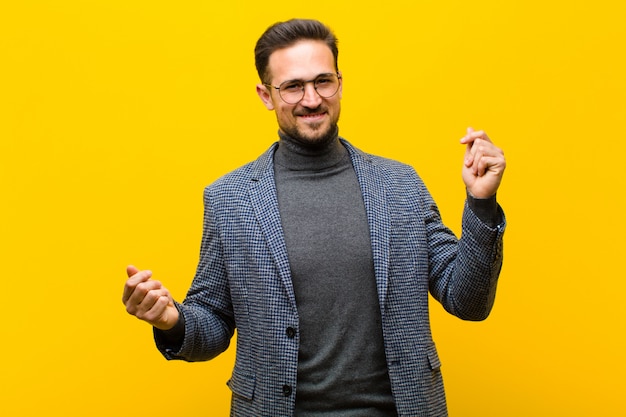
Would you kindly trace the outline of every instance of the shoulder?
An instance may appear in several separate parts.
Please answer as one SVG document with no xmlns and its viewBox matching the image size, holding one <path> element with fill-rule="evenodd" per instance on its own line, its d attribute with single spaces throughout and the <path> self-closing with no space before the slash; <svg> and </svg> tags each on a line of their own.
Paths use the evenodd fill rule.
<svg viewBox="0 0 626 417">
<path fill-rule="evenodd" d="M 273 156 L 277 144 L 273 143 L 267 151 L 260 155 L 257 159 L 246 164 L 222 176 L 209 185 L 205 189 L 205 195 L 210 194 L 217 194 L 237 192 L 247 189 L 251 182 L 259 180 L 267 175 L 273 175 Z"/>
<path fill-rule="evenodd" d="M 352 146 L 348 142 L 344 142 L 350 152 L 354 168 L 365 193 L 371 194 L 378 193 L 383 194 L 389 205 L 398 205 L 403 207 L 407 204 L 412 207 L 424 204 L 430 205 L 431 197 L 426 186 L 416 171 L 411 165 L 392 159 L 364 152 Z"/>
<path fill-rule="evenodd" d="M 418 174 L 412 166 L 403 162 L 378 155 L 365 152 L 357 148 L 344 139 L 341 141 L 349 151 L 354 166 L 357 171 L 361 171 L 370 172 L 372 175 L 381 176 L 386 179 L 396 179 L 409 177 L 415 179 L 419 179 Z"/>
</svg>

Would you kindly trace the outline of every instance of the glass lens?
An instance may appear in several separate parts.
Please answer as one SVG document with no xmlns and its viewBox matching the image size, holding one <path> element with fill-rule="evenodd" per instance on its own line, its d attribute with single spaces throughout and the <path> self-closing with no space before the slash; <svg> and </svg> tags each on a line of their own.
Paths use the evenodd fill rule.
<svg viewBox="0 0 626 417">
<path fill-rule="evenodd" d="M 279 94 L 284 101 L 289 104 L 296 104 L 302 100 L 304 96 L 305 84 L 309 83 L 313 83 L 315 89 L 320 96 L 324 98 L 329 98 L 335 95 L 339 88 L 339 77 L 335 74 L 321 74 L 313 80 L 307 81 L 295 80 L 283 82 L 279 87 Z"/>
<path fill-rule="evenodd" d="M 280 85 L 279 91 L 280 95 L 284 101 L 290 104 L 294 104 L 299 102 L 303 98 L 304 94 L 304 83 L 300 81 L 289 81 Z"/>
<path fill-rule="evenodd" d="M 338 91 L 339 83 L 337 76 L 333 74 L 325 74 L 319 76 L 315 79 L 314 84 L 316 90 L 321 97 L 327 98 L 331 97 Z"/>
</svg>

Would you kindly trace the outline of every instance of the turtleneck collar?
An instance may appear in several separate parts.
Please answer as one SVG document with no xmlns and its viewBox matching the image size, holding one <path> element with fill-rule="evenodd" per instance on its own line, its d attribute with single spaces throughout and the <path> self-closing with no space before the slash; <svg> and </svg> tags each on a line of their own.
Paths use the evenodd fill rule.
<svg viewBox="0 0 626 417">
<path fill-rule="evenodd" d="M 318 147 L 308 147 L 303 145 L 279 130 L 279 144 L 274 157 L 275 163 L 290 170 L 299 171 L 318 171 L 333 167 L 343 160 L 347 154 L 347 150 L 340 141 L 337 131 L 333 139 L 325 143 Z"/>
</svg>

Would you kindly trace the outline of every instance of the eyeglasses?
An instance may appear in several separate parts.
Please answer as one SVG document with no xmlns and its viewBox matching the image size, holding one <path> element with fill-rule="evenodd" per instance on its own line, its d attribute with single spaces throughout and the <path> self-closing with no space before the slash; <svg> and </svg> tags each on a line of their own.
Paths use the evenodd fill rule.
<svg viewBox="0 0 626 417">
<path fill-rule="evenodd" d="M 284 102 L 288 104 L 297 104 L 304 98 L 305 86 L 308 83 L 313 83 L 314 88 L 318 95 L 323 98 L 329 98 L 335 95 L 339 89 L 340 85 L 341 75 L 338 73 L 326 73 L 318 75 L 315 79 L 306 81 L 300 80 L 289 80 L 282 83 L 278 86 L 263 83 L 266 87 L 270 87 L 278 90 L 279 95 Z"/>
</svg>

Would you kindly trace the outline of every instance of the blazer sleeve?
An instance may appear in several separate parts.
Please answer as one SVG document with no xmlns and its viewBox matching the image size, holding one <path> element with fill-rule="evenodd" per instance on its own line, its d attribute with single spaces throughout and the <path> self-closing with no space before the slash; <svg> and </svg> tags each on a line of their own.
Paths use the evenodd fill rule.
<svg viewBox="0 0 626 417">
<path fill-rule="evenodd" d="M 503 257 L 503 238 L 506 222 L 502 209 L 498 206 L 502 222 L 493 227 L 483 222 L 472 210 L 466 200 L 462 220 L 462 234 L 460 240 L 443 224 L 437 207 L 428 191 L 420 180 L 422 204 L 429 248 L 429 289 L 434 298 L 438 300 L 448 312 L 462 319 L 477 321 L 486 319 L 490 313 L 494 303 L 498 278 L 501 270 Z"/>
<path fill-rule="evenodd" d="M 235 323 L 226 269 L 223 257 L 223 249 L 217 220 L 210 197 L 209 187 L 204 191 L 204 221 L 199 263 L 194 279 L 183 303 L 177 305 L 184 321 L 184 337 L 178 349 L 173 349 L 159 332 L 155 332 L 155 339 L 157 347 L 167 359 L 180 359 L 192 362 L 209 360 L 226 350 L 235 331 Z"/>
</svg>

